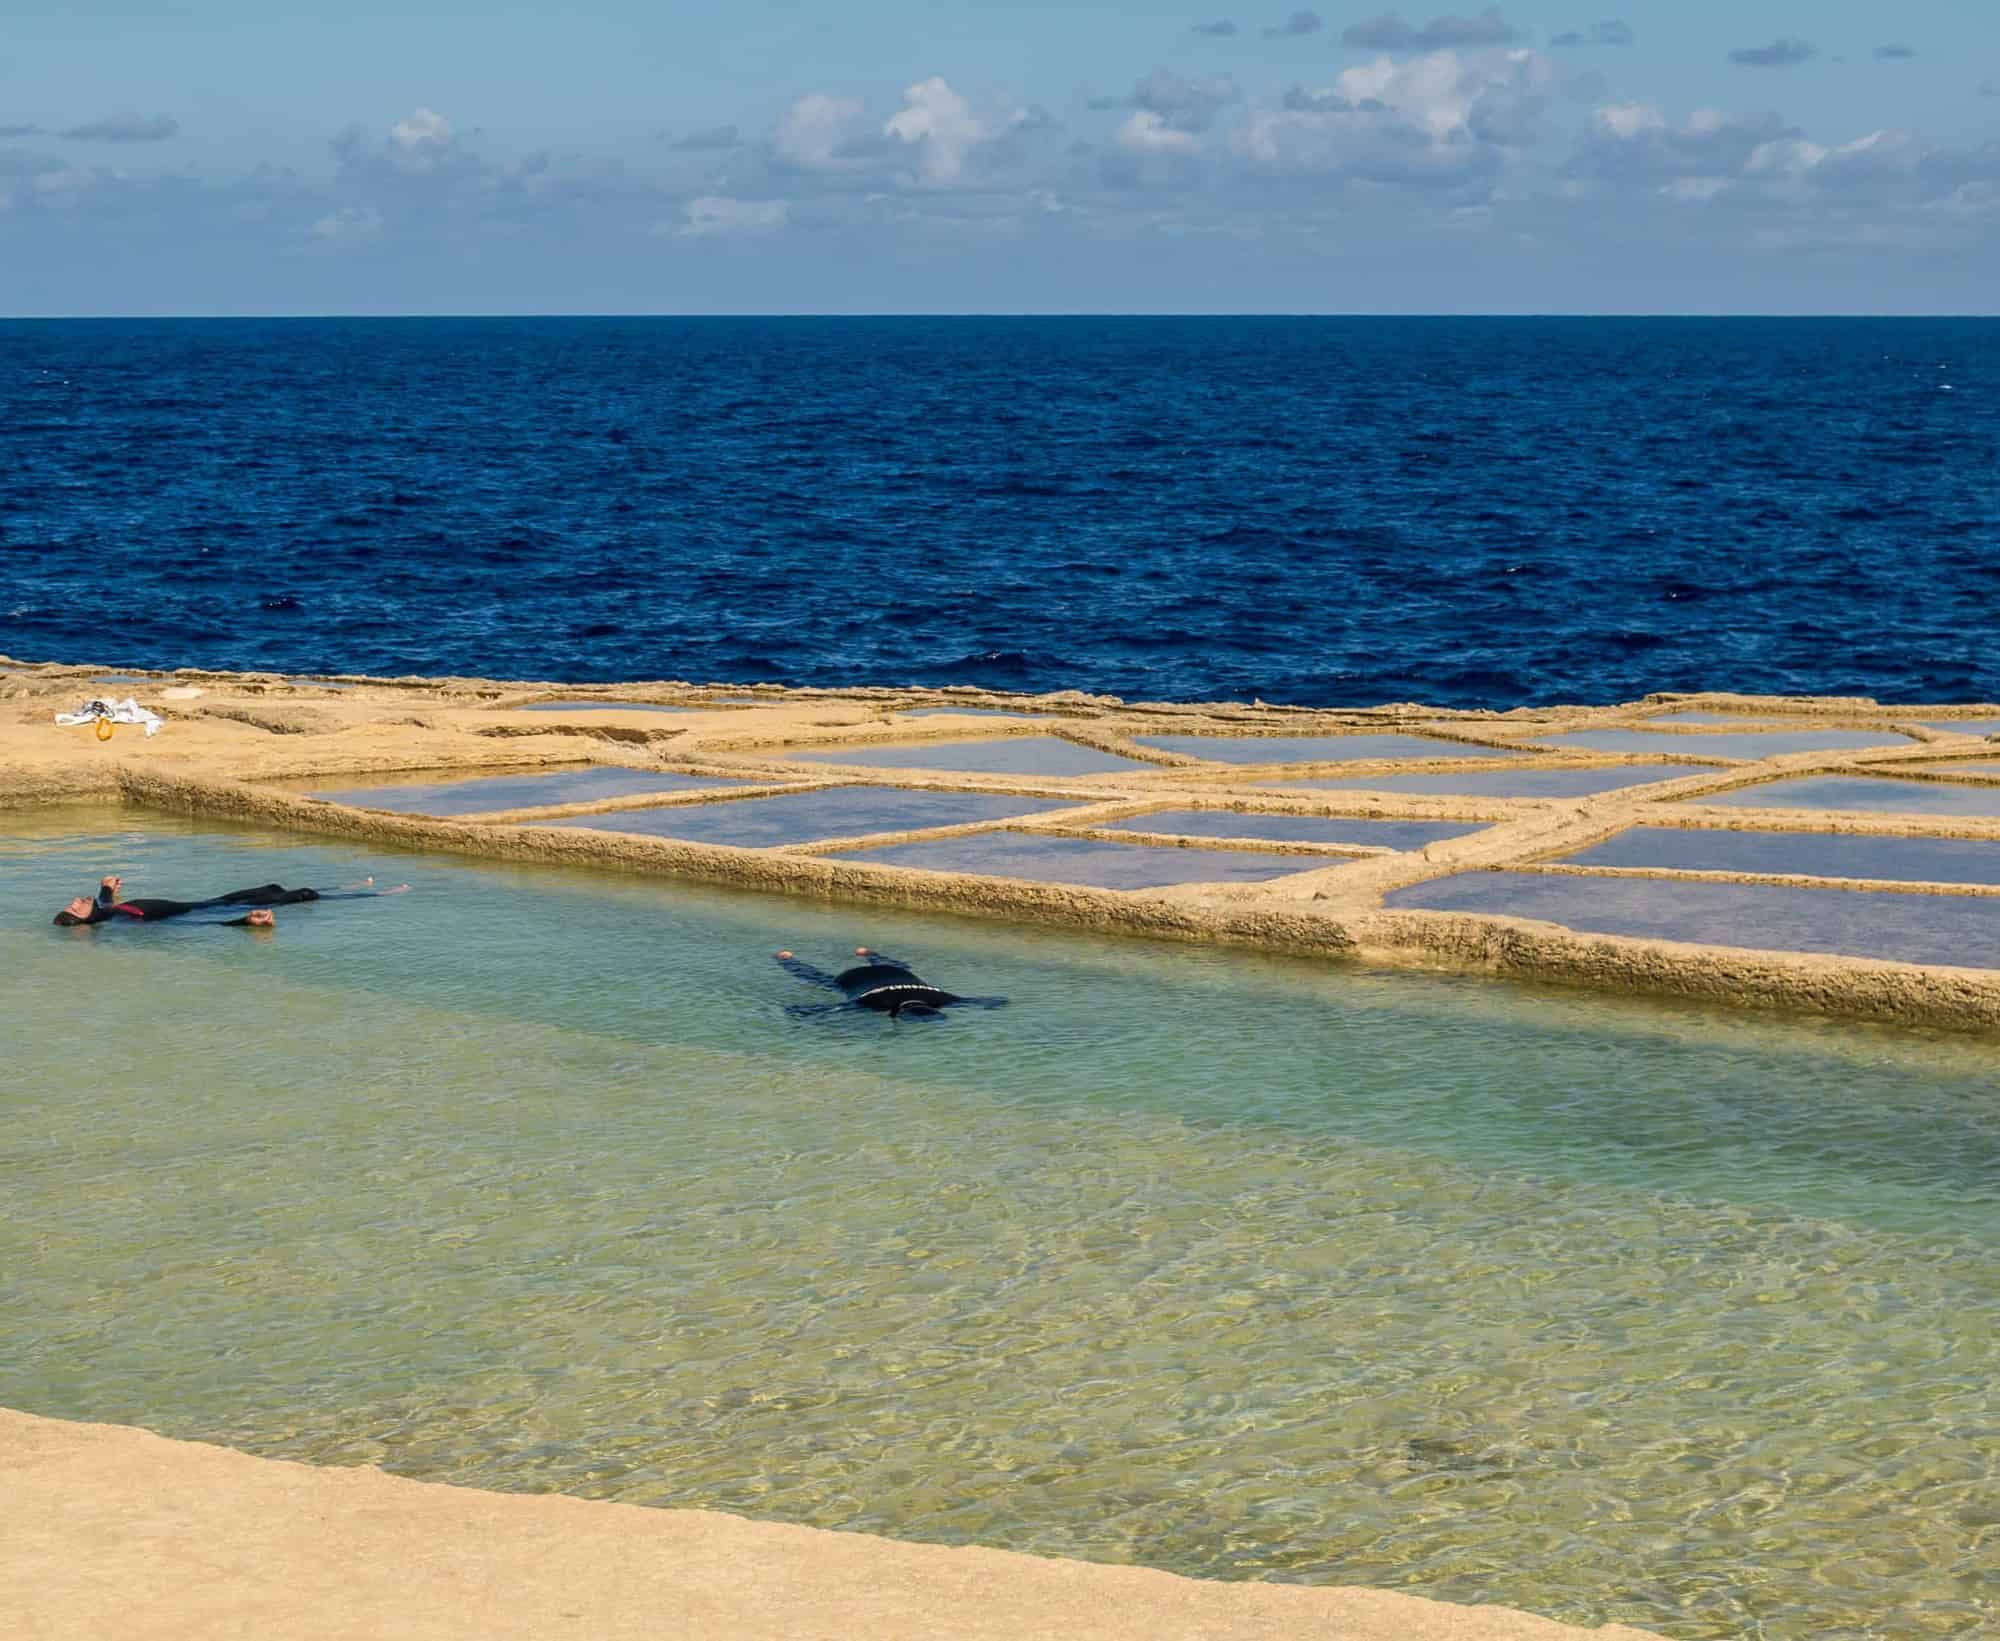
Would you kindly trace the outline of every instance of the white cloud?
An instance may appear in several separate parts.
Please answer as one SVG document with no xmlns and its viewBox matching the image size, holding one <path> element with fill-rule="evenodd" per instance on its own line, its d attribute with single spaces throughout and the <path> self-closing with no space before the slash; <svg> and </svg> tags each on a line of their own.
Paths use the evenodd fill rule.
<svg viewBox="0 0 2000 1641">
<path fill-rule="evenodd" d="M 1631 140 L 1646 132 L 1667 130 L 1667 120 L 1658 109 L 1649 105 L 1629 103 L 1600 107 L 1593 115 L 1594 122 L 1609 136 L 1622 140 Z"/>
<path fill-rule="evenodd" d="M 390 139 L 396 147 L 409 154 L 435 154 L 448 147 L 453 139 L 453 129 L 447 118 L 427 107 L 420 107 L 390 127 Z"/>
<path fill-rule="evenodd" d="M 1570 59 L 1509 48 L 1333 58 L 1308 86 L 1246 102 L 1229 76 L 1156 73 L 1125 89 L 1086 130 L 1043 138 L 1052 122 L 1002 97 L 975 97 L 944 78 L 920 78 L 884 106 L 826 91 L 801 98 L 727 148 L 720 128 L 691 145 L 714 153 L 487 156 L 477 134 L 427 105 L 339 137 L 332 177 L 267 168 L 228 180 L 175 166 L 144 175 L 64 163 L 87 152 L 51 141 L 0 144 L 7 241 L 54 265 L 93 232 L 105 289 L 132 247 L 230 245 L 241 268 L 320 263 L 324 279 L 394 281 L 402 270 L 434 267 L 442 290 L 473 260 L 497 270 L 546 265 L 548 289 L 562 289 L 583 252 L 608 266 L 648 231 L 684 248 L 681 261 L 728 287 L 788 279 L 789 258 L 725 252 L 810 237 L 815 257 L 850 258 L 857 269 L 1014 234 L 1025 260 L 1050 247 L 1228 237 L 1277 264 L 1304 246 L 1364 245 L 1426 277 L 1458 277 L 1439 233 L 1481 233 L 1497 257 L 1540 245 L 1559 269 L 1617 262 L 1648 275 L 1677 256 L 1740 256 L 1775 233 L 1801 256 L 1860 246 L 1925 245 L 1953 252 L 1951 267 L 1992 270 L 2000 250 L 2000 143 L 1939 149 L 1913 133 L 1861 124 L 1802 132 L 1775 114 L 1699 111 L 1594 93 L 1572 117 L 1584 129 L 1557 146 L 1543 101 L 1578 91 L 1554 66 Z M 1045 300 L 1088 259 L 1051 252 L 1022 266 Z M 27 259 L 0 257 L 0 294 L 21 287 Z"/>
<path fill-rule="evenodd" d="M 421 107 L 391 125 L 385 138 L 373 141 L 363 128 L 353 125 L 336 136 L 331 144 L 342 175 L 350 180 L 384 183 L 404 179 L 451 179 L 480 169 L 480 162 L 460 145 L 450 121 L 430 107 Z"/>
<path fill-rule="evenodd" d="M 1344 71 L 1336 80 L 1336 92 L 1355 104 L 1380 103 L 1429 133 L 1434 142 L 1452 141 L 1485 116 L 1530 100 L 1536 103 L 1556 82 L 1554 71 L 1531 51 L 1508 51 L 1466 59 L 1451 51 L 1440 51 L 1400 62 L 1387 57 Z"/>
<path fill-rule="evenodd" d="M 1199 152 L 1202 140 L 1193 133 L 1175 128 L 1164 116 L 1151 110 L 1142 109 L 1134 112 L 1116 130 L 1113 140 L 1119 149 L 1128 154 L 1141 157 L 1160 155 L 1191 156 Z"/>
<path fill-rule="evenodd" d="M 703 196 L 688 201 L 685 207 L 685 222 L 671 231 L 684 238 L 734 238 L 763 236 L 778 232 L 786 226 L 789 216 L 789 203 L 784 200 L 749 201 L 720 196 Z"/>
<path fill-rule="evenodd" d="M 1715 110 L 1699 110 L 1677 126 L 1655 106 L 1637 103 L 1609 104 L 1596 109 L 1569 165 L 1569 173 L 1609 183 L 1649 183 L 1662 187 L 1683 179 L 1707 179 L 1740 176 L 1754 165 L 1774 168 L 1779 154 L 1799 141 L 1799 133 L 1775 114 L 1734 115 Z"/>
<path fill-rule="evenodd" d="M 1256 107 L 1231 136 L 1232 146 L 1253 168 L 1279 174 L 1343 173 L 1376 181 L 1452 182 L 1495 171 L 1510 151 L 1536 141 L 1536 121 L 1557 75 L 1545 61 L 1526 51 L 1495 52 L 1468 59 L 1448 50 L 1400 61 L 1386 56 L 1345 71 L 1324 91 L 1293 90 L 1278 107 Z"/>
<path fill-rule="evenodd" d="M 904 108 L 885 123 L 884 135 L 916 150 L 919 181 L 930 186 L 945 186 L 958 182 L 977 151 L 993 143 L 1021 122 L 1018 112 L 984 118 L 941 77 L 933 77 L 904 90 Z"/>
<path fill-rule="evenodd" d="M 853 171 L 867 164 L 870 132 L 862 102 L 814 92 L 798 99 L 781 115 L 773 136 L 773 150 L 781 163 L 800 170 L 819 172 Z"/>
<path fill-rule="evenodd" d="M 1159 117 L 1166 125 L 1177 131 L 1197 134 L 1207 132 L 1222 109 L 1237 99 L 1238 92 L 1232 76 L 1225 73 L 1190 80 L 1159 68 L 1135 85 L 1130 106 Z"/>
</svg>

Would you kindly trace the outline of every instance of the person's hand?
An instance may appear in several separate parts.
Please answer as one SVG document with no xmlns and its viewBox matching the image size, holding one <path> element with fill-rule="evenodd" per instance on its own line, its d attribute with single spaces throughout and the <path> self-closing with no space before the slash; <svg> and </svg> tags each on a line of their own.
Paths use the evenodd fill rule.
<svg viewBox="0 0 2000 1641">
<path fill-rule="evenodd" d="M 122 885 L 123 881 L 121 876 L 114 874 L 108 875 L 101 879 L 101 888 L 109 892 L 115 896 L 122 891 Z"/>
</svg>

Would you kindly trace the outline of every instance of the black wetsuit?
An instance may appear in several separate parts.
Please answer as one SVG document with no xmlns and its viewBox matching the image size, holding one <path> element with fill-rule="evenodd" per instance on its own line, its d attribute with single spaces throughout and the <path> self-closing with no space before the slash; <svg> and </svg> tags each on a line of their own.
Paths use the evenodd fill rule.
<svg viewBox="0 0 2000 1641">
<path fill-rule="evenodd" d="M 323 891 L 307 888 L 288 890 L 277 884 L 269 884 L 192 902 L 160 898 L 143 898 L 116 902 L 101 888 L 88 917 L 77 917 L 65 910 L 54 917 L 57 926 L 75 926 L 120 920 L 158 922 L 200 910 L 224 906 L 273 907 L 324 899 Z"/>
<path fill-rule="evenodd" d="M 848 1000 L 842 1004 L 789 1006 L 787 1012 L 799 1016 L 815 1015 L 862 1008 L 900 1018 L 905 1014 L 933 1018 L 949 1006 L 1004 1007 L 1007 998 L 964 998 L 923 982 L 906 963 L 870 949 L 861 964 L 832 975 L 787 954 L 777 958 L 781 966 L 801 980 L 842 992 Z"/>
</svg>

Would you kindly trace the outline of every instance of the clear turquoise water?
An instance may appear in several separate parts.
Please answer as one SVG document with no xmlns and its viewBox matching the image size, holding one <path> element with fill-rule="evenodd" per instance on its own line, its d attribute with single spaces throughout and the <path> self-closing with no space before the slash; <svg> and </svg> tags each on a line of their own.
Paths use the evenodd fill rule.
<svg viewBox="0 0 2000 1641">
<path fill-rule="evenodd" d="M 324 1462 L 376 1462 L 405 1474 L 1148 1564 L 1212 1576 L 1379 1584 L 1694 1637 L 1973 1635 L 2000 1616 L 2000 1111 L 1994 1045 L 873 911 L 316 844 L 98 810 L 0 824 L 0 1189 L 0 1402 Z M 179 926 L 57 932 L 53 907 L 113 868 L 140 894 L 376 875 L 413 883 L 409 896 L 281 910 L 275 935 Z M 909 957 L 939 984 L 1012 996 L 1012 1007 L 928 1026 L 783 1015 L 806 992 L 768 960 L 779 943 L 825 963 L 863 942 Z"/>
</svg>

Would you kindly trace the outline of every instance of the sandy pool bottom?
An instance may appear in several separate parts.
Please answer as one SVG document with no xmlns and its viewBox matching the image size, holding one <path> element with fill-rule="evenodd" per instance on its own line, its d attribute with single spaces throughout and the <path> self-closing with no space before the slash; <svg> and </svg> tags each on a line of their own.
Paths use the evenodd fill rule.
<svg viewBox="0 0 2000 1641">
<path fill-rule="evenodd" d="M 1987 1044 L 1823 1024 L 1795 1025 L 1546 991 L 693 891 L 682 886 L 317 846 L 110 811 L 11 820 L 0 833 L 0 970 L 12 977 L 1 1079 L 1 1404 L 470 1485 L 727 1509 L 757 1517 L 1148 1565 L 1211 1576 L 1379 1585 L 1693 1637 L 1975 1633 L 1995 1618 L 2000 1406 L 1991 1366 L 2000 1302 L 2000 1116 Z M 114 868 L 140 893 L 377 876 L 412 882 L 409 896 L 288 909 L 272 938 L 221 929 L 51 930 L 53 906 Z M 784 1016 L 807 993 L 768 958 L 780 943 L 828 966 L 861 942 L 903 955 L 941 985 L 1011 996 L 1010 1007 L 930 1026 Z"/>
</svg>

